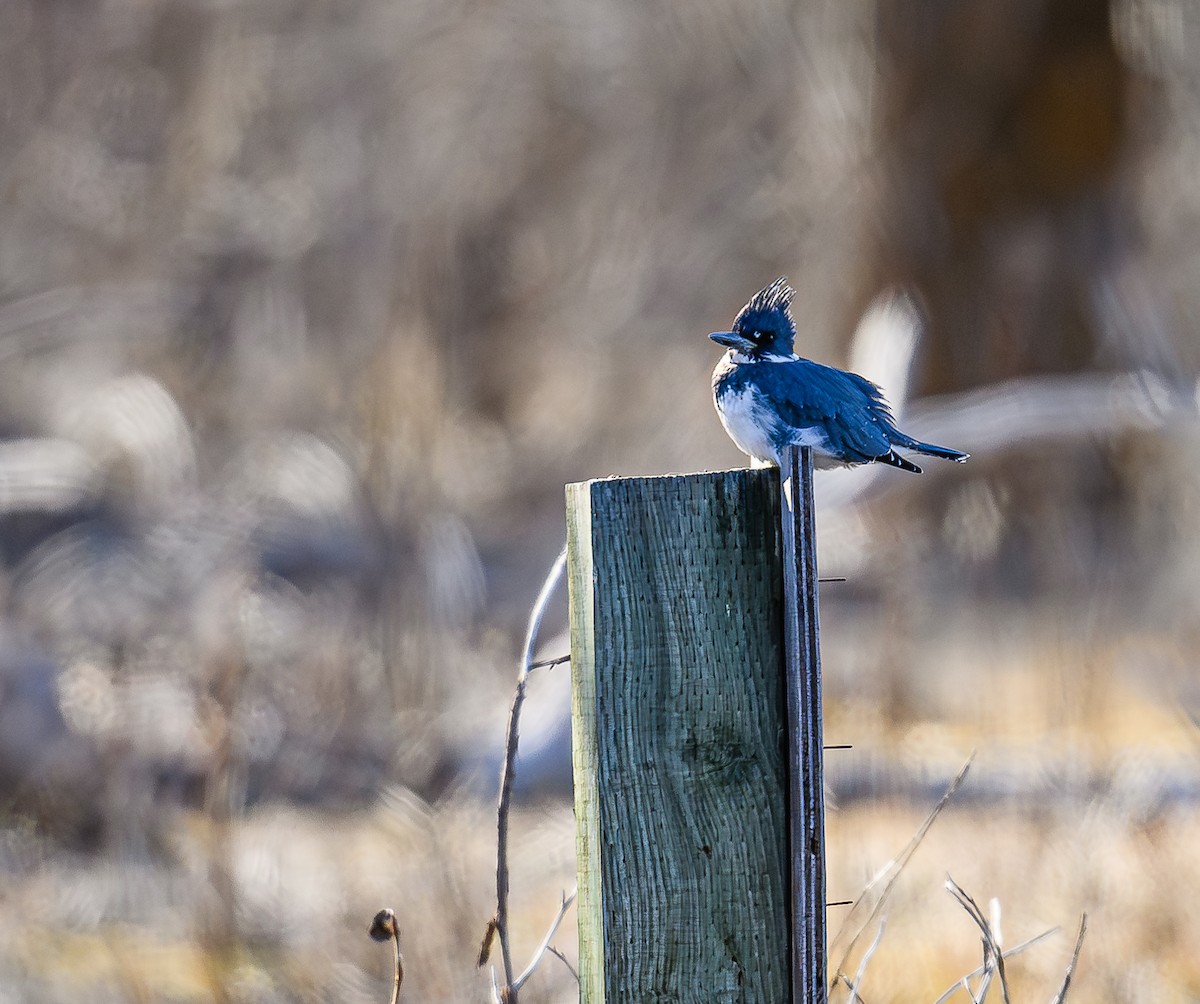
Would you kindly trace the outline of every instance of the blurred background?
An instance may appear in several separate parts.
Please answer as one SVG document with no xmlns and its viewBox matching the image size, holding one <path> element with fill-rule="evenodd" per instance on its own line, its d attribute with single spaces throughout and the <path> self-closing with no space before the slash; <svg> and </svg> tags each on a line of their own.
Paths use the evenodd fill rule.
<svg viewBox="0 0 1200 1004">
<path fill-rule="evenodd" d="M 375 910 L 393 905 L 404 933 L 408 1001 L 485 1001 L 489 981 L 473 960 L 493 906 L 495 774 L 525 616 L 562 539 L 565 481 L 742 466 L 711 410 L 709 376 L 719 351 L 705 339 L 776 275 L 791 276 L 801 352 L 881 379 L 913 433 L 974 453 L 969 466 L 823 475 L 817 487 L 822 571 L 848 579 L 822 591 L 828 739 L 855 749 L 831 754 L 830 896 L 850 900 L 906 843 L 961 761 L 978 749 L 972 774 L 896 886 L 862 992 L 869 1001 L 930 1001 L 980 962 L 977 931 L 941 888 L 948 872 L 981 902 L 1000 900 L 1005 943 L 1064 928 L 1009 964 L 1015 1000 L 1048 1000 L 1062 976 L 1080 913 L 1091 917 L 1073 1000 L 1159 1003 L 1200 999 L 1199 761 L 1200 430 L 1196 414 L 1200 305 L 1200 9 L 1182 0 L 718 0 L 702 4 L 608 0 L 2 0 L 0 26 L 0 1002 L 385 1001 L 391 957 L 365 935 Z M 524 961 L 575 878 L 563 668 L 537 675 L 529 697 L 513 864 L 515 953 Z M 575 999 L 568 969 L 550 958 L 522 995 L 529 1002 Z M 566 652 L 561 602 L 547 626 L 546 656 Z M 572 920 L 557 941 L 574 958 Z"/>
</svg>

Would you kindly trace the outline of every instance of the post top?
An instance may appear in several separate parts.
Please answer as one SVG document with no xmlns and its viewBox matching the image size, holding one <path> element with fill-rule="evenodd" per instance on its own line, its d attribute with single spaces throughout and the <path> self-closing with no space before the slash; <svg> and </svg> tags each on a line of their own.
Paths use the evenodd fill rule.
<svg viewBox="0 0 1200 1004">
<path fill-rule="evenodd" d="M 568 483 L 567 487 L 577 489 L 592 485 L 616 483 L 675 483 L 685 481 L 694 481 L 698 483 L 709 481 L 749 476 L 777 476 L 778 468 L 760 468 L 745 467 L 725 470 L 684 473 L 673 472 L 665 474 L 632 476 L 612 475 Z"/>
</svg>

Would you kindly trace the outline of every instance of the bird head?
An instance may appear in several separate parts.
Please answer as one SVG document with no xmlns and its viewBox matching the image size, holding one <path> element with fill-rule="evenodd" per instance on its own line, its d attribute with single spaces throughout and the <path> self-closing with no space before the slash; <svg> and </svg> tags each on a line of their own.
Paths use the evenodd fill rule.
<svg viewBox="0 0 1200 1004">
<path fill-rule="evenodd" d="M 772 355 L 788 356 L 792 354 L 795 335 L 795 328 L 789 306 L 794 294 L 785 277 L 781 277 L 754 295 L 737 316 L 730 331 L 713 333 L 708 337 L 719 344 L 753 357 Z"/>
</svg>

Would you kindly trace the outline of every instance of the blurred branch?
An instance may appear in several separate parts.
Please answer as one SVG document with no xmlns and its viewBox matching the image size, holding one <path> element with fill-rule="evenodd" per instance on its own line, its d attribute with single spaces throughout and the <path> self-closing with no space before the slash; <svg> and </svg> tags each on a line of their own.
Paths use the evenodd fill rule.
<svg viewBox="0 0 1200 1004">
<path fill-rule="evenodd" d="M 1196 406 L 1191 388 L 1175 388 L 1153 373 L 1137 371 L 1117 374 L 1092 374 L 1014 379 L 966 393 L 926 400 L 907 417 L 914 435 L 924 435 L 933 430 L 943 430 L 982 453 L 1049 438 L 1094 437 L 1105 434 L 1114 435 L 1135 429 L 1153 429 L 1184 417 L 1196 419 Z"/>
<path fill-rule="evenodd" d="M 519 722 L 529 676 L 538 665 L 533 661 L 541 626 L 548 605 L 562 579 L 566 564 L 566 549 L 564 545 L 547 575 L 531 611 L 519 672 L 507 724 L 504 761 L 501 770 L 497 818 L 497 864 L 496 875 L 497 905 L 495 914 L 489 923 L 482 944 L 478 962 L 480 966 L 487 962 L 493 937 L 499 938 L 505 977 L 504 987 L 498 990 L 498 999 L 510 1004 L 517 1004 L 520 983 L 515 981 L 508 927 L 509 872 L 508 865 L 508 826 L 519 741 Z"/>
<path fill-rule="evenodd" d="M 1115 374 L 1088 374 L 1014 379 L 964 393 L 917 400 L 905 417 L 906 430 L 916 438 L 953 442 L 977 457 L 1047 440 L 1094 439 L 1132 431 L 1158 428 L 1183 420 L 1196 421 L 1197 409 L 1191 388 L 1173 386 L 1152 372 L 1137 371 Z M 835 507 L 853 502 L 866 492 L 881 472 L 869 464 L 848 477 L 839 473 L 839 477 L 820 476 L 820 505 Z"/>
</svg>

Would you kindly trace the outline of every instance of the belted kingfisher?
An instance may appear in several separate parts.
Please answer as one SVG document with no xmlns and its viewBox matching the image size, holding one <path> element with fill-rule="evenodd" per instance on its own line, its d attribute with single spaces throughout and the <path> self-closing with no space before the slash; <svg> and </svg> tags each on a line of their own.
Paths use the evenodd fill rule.
<svg viewBox="0 0 1200 1004">
<path fill-rule="evenodd" d="M 825 468 L 878 462 L 919 474 L 922 469 L 896 452 L 897 448 L 963 463 L 969 454 L 916 440 L 900 431 L 879 387 L 865 378 L 797 356 L 793 349 L 795 329 L 789 306 L 794 293 L 783 276 L 753 296 L 736 317 L 731 331 L 711 333 L 710 339 L 729 348 L 713 372 L 714 401 L 723 426 L 737 447 L 763 465 L 779 465 L 784 450 L 791 446 L 812 446 L 815 467 Z"/>
</svg>

